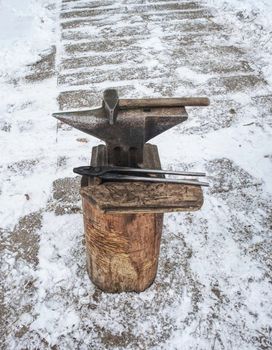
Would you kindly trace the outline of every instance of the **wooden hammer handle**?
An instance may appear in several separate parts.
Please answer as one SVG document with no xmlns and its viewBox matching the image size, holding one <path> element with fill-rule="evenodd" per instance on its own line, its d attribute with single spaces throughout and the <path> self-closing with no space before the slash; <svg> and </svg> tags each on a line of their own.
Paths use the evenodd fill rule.
<svg viewBox="0 0 272 350">
<path fill-rule="evenodd" d="M 196 106 L 208 106 L 210 103 L 209 99 L 205 97 L 184 97 L 180 98 L 161 98 L 139 99 L 119 99 L 119 108 L 122 109 L 147 108 L 164 107 L 173 107 Z"/>
</svg>

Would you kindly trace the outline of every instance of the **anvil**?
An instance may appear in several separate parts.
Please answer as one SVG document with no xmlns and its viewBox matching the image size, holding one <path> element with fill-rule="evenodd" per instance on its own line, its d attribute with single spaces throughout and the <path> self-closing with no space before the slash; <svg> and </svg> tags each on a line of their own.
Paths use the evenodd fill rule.
<svg viewBox="0 0 272 350">
<path fill-rule="evenodd" d="M 117 91 L 113 89 L 106 89 L 103 95 L 102 107 L 85 110 L 54 113 L 53 116 L 62 122 L 66 123 L 86 133 L 96 137 L 102 140 L 106 143 L 108 156 L 108 165 L 140 167 L 143 161 L 143 152 L 144 144 L 151 139 L 169 129 L 187 120 L 188 116 L 184 106 L 205 106 L 209 105 L 209 99 L 204 97 L 190 98 L 164 98 L 142 99 L 119 99 Z"/>
</svg>

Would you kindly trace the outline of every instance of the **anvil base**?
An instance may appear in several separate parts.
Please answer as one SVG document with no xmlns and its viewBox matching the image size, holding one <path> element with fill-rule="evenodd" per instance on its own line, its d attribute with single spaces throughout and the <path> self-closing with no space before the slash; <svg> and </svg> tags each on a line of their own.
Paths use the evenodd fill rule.
<svg viewBox="0 0 272 350">
<path fill-rule="evenodd" d="M 171 184 L 131 183 L 119 183 L 115 182 L 96 185 L 87 178 L 83 177 L 81 191 L 83 206 L 84 224 L 86 243 L 88 273 L 92 282 L 105 292 L 122 292 L 127 291 L 141 292 L 150 286 L 155 278 L 157 270 L 163 221 L 163 212 L 170 211 L 185 211 L 198 210 L 202 206 L 203 200 L 202 189 L 197 186 L 175 185 Z M 157 147 L 153 145 L 147 144 L 144 149 L 144 167 L 157 169 L 161 168 Z M 107 165 L 106 147 L 101 145 L 93 148 L 91 166 Z"/>
</svg>

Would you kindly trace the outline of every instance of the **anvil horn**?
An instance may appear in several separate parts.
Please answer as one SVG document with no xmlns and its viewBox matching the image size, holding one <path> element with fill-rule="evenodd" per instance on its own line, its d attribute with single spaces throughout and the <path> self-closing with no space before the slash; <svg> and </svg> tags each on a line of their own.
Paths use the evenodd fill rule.
<svg viewBox="0 0 272 350">
<path fill-rule="evenodd" d="M 77 111 L 69 111 L 54 113 L 53 116 L 60 121 L 69 125 L 83 132 L 101 139 L 104 139 L 99 132 L 99 129 L 107 126 L 109 122 L 108 121 L 104 108 L 100 107 L 101 108 L 94 108 L 96 109 Z"/>
</svg>

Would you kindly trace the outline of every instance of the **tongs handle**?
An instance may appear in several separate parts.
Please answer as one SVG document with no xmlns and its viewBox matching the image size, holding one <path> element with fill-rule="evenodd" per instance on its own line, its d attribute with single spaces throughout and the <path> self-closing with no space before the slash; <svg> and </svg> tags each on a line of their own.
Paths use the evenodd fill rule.
<svg viewBox="0 0 272 350">
<path fill-rule="evenodd" d="M 204 186 L 209 186 L 209 184 L 205 182 L 201 182 L 197 180 L 181 179 L 175 179 L 152 177 L 145 177 L 137 176 L 125 175 L 113 173 L 106 173 L 102 175 L 99 177 L 103 180 L 112 181 L 126 181 L 147 182 L 162 183 L 183 184 L 187 185 Z"/>
<path fill-rule="evenodd" d="M 174 171 L 170 170 L 152 169 L 133 168 L 129 167 L 107 166 L 96 167 L 88 166 L 81 166 L 83 167 L 74 168 L 73 171 L 78 174 L 82 175 L 91 176 L 100 176 L 106 173 L 124 173 L 129 174 L 133 173 L 137 174 L 141 173 L 146 174 L 164 174 L 171 175 L 192 176 L 197 176 L 201 177 L 206 175 L 205 173 L 201 172 L 194 172 Z"/>
<path fill-rule="evenodd" d="M 147 182 L 164 183 L 183 184 L 201 186 L 209 186 L 209 184 L 205 182 L 198 181 L 197 179 L 174 179 L 154 177 L 143 176 L 139 176 L 139 174 L 168 174 L 172 175 L 193 176 L 205 176 L 205 173 L 195 172 L 178 172 L 169 170 L 151 169 L 131 168 L 127 167 L 107 166 L 96 167 L 88 166 L 81 166 L 83 167 L 74 168 L 73 171 L 78 174 L 91 177 L 97 177 L 102 180 L 111 181 L 134 181 Z"/>
</svg>

